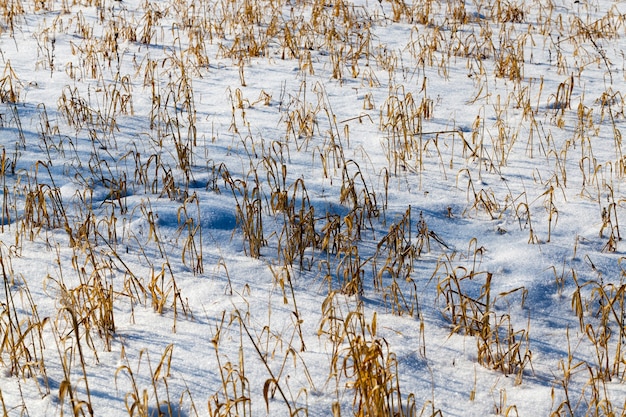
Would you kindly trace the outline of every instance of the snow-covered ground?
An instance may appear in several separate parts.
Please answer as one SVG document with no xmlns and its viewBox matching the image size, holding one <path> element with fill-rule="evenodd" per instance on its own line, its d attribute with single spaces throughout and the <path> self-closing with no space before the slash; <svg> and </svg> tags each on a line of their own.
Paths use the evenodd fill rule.
<svg viewBox="0 0 626 417">
<path fill-rule="evenodd" d="M 626 64 L 626 5 L 616 1 L 390 1 L 134 0 L 37 1 L 7 0 L 0 3 L 0 175 L 2 199 L 0 258 L 4 284 L 0 301 L 0 402 L 4 415 L 178 415 L 427 415 L 466 416 L 625 415 L 626 327 L 624 243 L 626 158 L 624 151 Z"/>
</svg>

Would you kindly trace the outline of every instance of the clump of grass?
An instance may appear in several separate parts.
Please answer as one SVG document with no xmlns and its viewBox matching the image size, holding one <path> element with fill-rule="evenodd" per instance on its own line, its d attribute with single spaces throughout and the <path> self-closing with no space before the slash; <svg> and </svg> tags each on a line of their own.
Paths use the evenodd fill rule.
<svg viewBox="0 0 626 417">
<path fill-rule="evenodd" d="M 424 79 L 423 87 L 424 97 L 418 102 L 411 92 L 405 92 L 403 86 L 398 87 L 396 92 L 390 95 L 385 102 L 381 112 L 380 129 L 386 133 L 387 137 L 386 151 L 389 170 L 395 174 L 403 171 L 420 172 L 424 166 L 424 140 L 422 128 L 424 121 L 433 118 L 433 101 L 428 97 L 426 89 L 426 80 Z"/>
<path fill-rule="evenodd" d="M 373 314 L 371 321 L 366 320 L 364 312 L 360 306 L 344 314 L 341 305 L 341 294 L 332 291 L 322 305 L 322 320 L 319 327 L 318 336 L 327 338 L 332 347 L 330 378 L 335 379 L 337 384 L 344 384 L 346 388 L 353 392 L 352 411 L 354 415 L 404 416 L 415 415 L 416 411 L 415 399 L 412 393 L 405 398 L 400 389 L 397 358 L 390 350 L 387 341 L 377 333 L 377 314 Z M 334 415 L 340 415 L 340 407 L 336 406 Z"/>
<path fill-rule="evenodd" d="M 186 199 L 178 210 L 179 234 L 185 232 L 187 236 L 184 241 L 181 257 L 183 264 L 188 265 L 195 275 L 202 274 L 204 271 L 203 254 L 202 250 L 203 246 L 201 220 L 201 213 L 198 196 L 195 193 Z M 195 210 L 197 214 L 195 216 L 190 212 L 195 202 Z"/>
<path fill-rule="evenodd" d="M 224 180 L 231 190 L 236 201 L 236 213 L 237 223 L 243 233 L 244 249 L 247 255 L 256 258 L 260 256 L 262 247 L 266 245 L 263 230 L 262 204 L 261 193 L 256 175 L 252 174 L 252 183 L 241 179 L 234 179 L 225 171 Z"/>
<path fill-rule="evenodd" d="M 403 216 L 395 223 L 390 226 L 389 231 L 378 243 L 376 256 L 383 260 L 383 265 L 376 274 L 374 284 L 376 289 L 382 291 L 382 297 L 393 313 L 398 315 L 407 314 L 411 316 L 417 316 L 419 311 L 419 303 L 417 297 L 417 285 L 412 277 L 415 259 L 420 256 L 425 242 L 429 241 L 430 237 L 428 230 L 424 228 L 425 222 L 420 214 L 420 221 L 424 225 L 418 231 L 418 242 L 414 244 L 412 238 L 411 207 L 409 207 Z"/>
<path fill-rule="evenodd" d="M 2 274 L 4 298 L 5 302 L 1 303 L 0 318 L 0 332 L 3 336 L 0 345 L 0 364 L 7 367 L 10 375 L 25 378 L 32 378 L 40 382 L 38 386 L 43 395 L 49 394 L 50 390 L 44 358 L 44 330 L 50 319 L 40 317 L 36 305 L 26 281 L 23 277 L 16 276 L 12 266 L 10 250 L 5 252 L 5 246 L 0 244 L 0 269 Z"/>
<path fill-rule="evenodd" d="M 437 291 L 439 298 L 444 300 L 443 315 L 452 325 L 451 332 L 476 337 L 478 363 L 488 368 L 515 375 L 517 384 L 521 383 L 526 367 L 531 364 L 532 356 L 529 345 L 529 329 L 517 330 L 512 328 L 510 314 L 497 313 L 496 302 L 498 298 L 504 298 L 520 291 L 522 295 L 521 303 L 523 307 L 526 292 L 525 288 L 520 287 L 494 297 L 491 294 L 492 273 L 475 271 L 476 256 L 481 249 L 474 246 L 474 251 L 472 268 L 460 265 L 455 265 L 450 257 L 444 256 L 439 260 L 433 276 L 437 278 Z M 483 282 L 477 290 L 476 281 Z"/>
<path fill-rule="evenodd" d="M 124 402 L 128 416 L 147 417 L 154 415 L 169 417 L 180 416 L 184 411 L 188 410 L 198 416 L 198 411 L 188 388 L 183 392 L 178 400 L 172 398 L 168 383 L 171 373 L 174 345 L 170 343 L 164 350 L 157 365 L 153 367 L 148 350 L 144 348 L 140 351 L 136 370 L 134 371 L 124 350 L 121 353 L 121 360 L 125 363 L 116 369 L 115 374 L 116 389 L 118 389 L 118 380 L 125 374 L 129 382 L 131 390 L 124 395 Z M 138 377 L 146 372 L 141 370 L 143 361 L 146 365 L 150 387 L 142 389 L 138 384 Z"/>
<path fill-rule="evenodd" d="M 0 6 L 0 16 L 3 28 L 8 28 L 12 36 L 14 35 L 16 29 L 18 24 L 25 13 L 26 12 L 21 1 L 17 0 L 10 0 L 3 2 Z"/>
<path fill-rule="evenodd" d="M 6 103 L 15 104 L 19 102 L 21 93 L 22 83 L 13 69 L 9 61 L 6 61 L 2 76 L 0 79 L 0 103 Z"/>
<path fill-rule="evenodd" d="M 237 362 L 228 361 L 224 362 L 220 352 L 220 342 L 222 331 L 224 324 L 224 314 L 221 321 L 211 342 L 214 348 L 221 382 L 221 389 L 210 397 L 208 404 L 208 411 L 210 416 L 251 416 L 250 384 L 245 372 L 245 359 L 241 350 Z"/>
<path fill-rule="evenodd" d="M 626 338 L 626 332 L 624 328 L 624 320 L 626 309 L 625 297 L 626 289 L 625 285 L 616 285 L 612 283 L 604 283 L 602 279 L 589 281 L 580 285 L 577 274 L 573 273 L 573 277 L 576 288 L 572 296 L 571 305 L 579 321 L 580 329 L 587 336 L 593 347 L 595 355 L 595 363 L 591 370 L 593 375 L 603 381 L 622 380 L 626 377 L 626 371 L 622 359 L 623 353 L 622 349 Z"/>
</svg>

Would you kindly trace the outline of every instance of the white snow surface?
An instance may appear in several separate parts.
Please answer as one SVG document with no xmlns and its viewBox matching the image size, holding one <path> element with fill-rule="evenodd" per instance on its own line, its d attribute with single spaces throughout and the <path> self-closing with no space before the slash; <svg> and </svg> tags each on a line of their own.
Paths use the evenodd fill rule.
<svg viewBox="0 0 626 417">
<path fill-rule="evenodd" d="M 416 17 L 426 3 L 432 6 L 427 22 L 394 15 L 401 2 L 360 0 L 335 2 L 220 0 L 27 1 L 4 1 L 0 42 L 0 142 L 3 196 L 0 241 L 4 282 L 0 328 L 0 392 L 5 416 L 73 415 L 68 384 L 76 400 L 76 413 L 100 416 L 140 415 L 133 406 L 133 382 L 150 415 L 208 416 L 216 398 L 224 402 L 224 386 L 245 398 L 230 415 L 297 415 L 329 416 L 337 403 L 343 416 L 356 414 L 354 376 L 340 368 L 351 364 L 347 339 L 338 345 L 323 331 L 359 312 L 367 325 L 362 337 L 381 346 L 408 415 L 480 416 L 497 415 L 609 415 L 592 404 L 604 404 L 619 416 L 625 412 L 624 353 L 624 246 L 626 158 L 623 153 L 626 30 L 624 2 L 573 0 L 497 2 L 521 14 L 517 19 L 498 18 L 485 3 L 448 1 L 406 3 Z M 464 294 L 480 304 L 486 277 L 490 276 L 491 326 L 508 319 L 523 359 L 522 377 L 480 364 L 478 336 L 453 330 L 442 289 L 447 276 L 475 274 L 462 282 Z M 384 268 L 383 238 L 410 209 L 410 234 L 402 243 L 415 253 L 408 276 L 395 282 L 407 298 L 407 310 L 398 313 L 391 300 L 392 276 L 378 273 Z M 284 210 L 272 210 L 277 184 L 303 216 L 312 207 L 318 242 L 310 245 L 286 267 L 281 254 L 288 236 Z M 112 291 L 114 327 L 107 336 L 78 312 L 75 335 L 68 296 L 94 285 L 97 279 Z M 346 232 L 352 214 L 369 203 L 374 204 L 348 257 L 320 247 L 325 225 L 335 218 Z M 252 256 L 239 210 L 262 222 L 263 243 L 258 257 Z M 33 364 L 6 348 L 15 322 L 25 333 Z M 260 16 L 256 25 L 223 25 L 222 16 L 250 7 Z M 343 291 L 345 264 L 360 263 L 361 291 Z M 386 115 L 393 105 L 408 107 L 405 130 L 392 131 L 402 122 Z M 301 37 L 295 31 L 324 18 L 327 30 Z M 255 56 L 227 52 L 240 47 L 250 52 L 249 32 L 263 45 Z M 393 136 L 412 147 L 404 160 L 394 158 Z M 519 74 L 506 73 L 505 55 L 515 50 Z M 341 188 L 350 180 L 356 188 L 356 205 Z M 572 301 L 579 292 L 583 303 L 580 319 Z M 334 48 L 326 41 L 334 24 L 338 28 Z M 453 18 L 451 10 L 462 5 L 466 19 Z M 344 13 L 360 24 L 346 31 Z M 594 376 L 607 369 L 611 376 L 592 384 Z M 336 309 L 331 318 L 324 309 L 332 298 Z M 5 11 L 18 4 L 23 9 L 10 18 Z M 608 341 L 592 343 L 603 328 Z M 283 45 L 288 36 L 294 37 L 293 51 Z M 32 203 L 43 197 L 47 211 Z M 609 325 L 602 327 L 602 312 L 607 312 Z M 410 110 L 431 106 L 420 115 Z M 153 308 L 164 297 L 162 312 Z"/>
</svg>

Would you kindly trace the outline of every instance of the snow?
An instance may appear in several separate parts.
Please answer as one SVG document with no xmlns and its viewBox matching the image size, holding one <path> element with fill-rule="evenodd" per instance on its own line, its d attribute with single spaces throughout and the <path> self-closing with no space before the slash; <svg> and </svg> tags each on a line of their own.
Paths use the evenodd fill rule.
<svg viewBox="0 0 626 417">
<path fill-rule="evenodd" d="M 626 173 L 621 132 L 624 128 L 624 3 L 609 1 L 496 2 L 511 15 L 496 16 L 496 7 L 482 2 L 436 1 L 408 3 L 363 1 L 324 3 L 297 1 L 18 1 L 0 5 L 0 157 L 2 200 L 0 251 L 4 282 L 0 321 L 0 401 L 5 415 L 160 415 L 331 415 L 337 406 L 343 415 L 358 414 L 352 347 L 378 348 L 406 415 L 493 416 L 624 414 L 624 251 L 621 235 L 625 211 L 622 183 Z M 503 370 L 481 363 L 480 334 L 455 330 L 445 298 L 460 300 L 459 290 L 473 307 L 489 311 L 491 338 L 513 331 L 522 369 Z M 361 286 L 345 286 L 357 275 Z M 315 220 L 314 234 L 307 226 L 308 217 Z M 250 25 L 243 10 L 257 17 Z M 406 233 L 394 241 L 392 230 Z"/>
</svg>

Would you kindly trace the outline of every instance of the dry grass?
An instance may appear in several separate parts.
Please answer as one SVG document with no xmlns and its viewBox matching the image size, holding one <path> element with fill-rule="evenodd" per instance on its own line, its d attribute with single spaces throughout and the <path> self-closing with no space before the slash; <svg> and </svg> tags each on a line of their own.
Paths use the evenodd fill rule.
<svg viewBox="0 0 626 417">
<path fill-rule="evenodd" d="M 129 306 L 132 321 L 139 305 L 171 319 L 174 333 L 180 320 L 195 319 L 185 294 L 194 289 L 180 287 L 181 273 L 201 278 L 208 273 L 210 237 L 203 225 L 202 191 L 226 195 L 233 201 L 237 237 L 246 256 L 266 262 L 282 302 L 294 321 L 282 328 L 258 326 L 242 307 L 223 313 L 211 340 L 221 387 L 207 398 L 193 398 L 189 388 L 176 400 L 168 388 L 175 345 L 167 345 L 154 369 L 146 349 L 139 352 L 136 367 L 124 353 L 114 379 L 130 381 L 130 392 L 121 393 L 129 416 L 173 415 L 184 408 L 200 416 L 206 409 L 211 416 L 251 416 L 255 382 L 249 379 L 249 364 L 256 360 L 267 373 L 261 389 L 268 413 L 277 401 L 289 415 L 307 415 L 308 391 L 317 391 L 305 359 L 307 335 L 295 278 L 315 276 L 327 286 L 317 333 L 329 351 L 327 387 L 336 400 L 327 413 L 367 416 L 443 415 L 436 405 L 400 389 L 400 365 L 393 349 L 378 329 L 377 314 L 388 313 L 422 320 L 419 351 L 426 355 L 422 309 L 437 302 L 453 333 L 475 340 L 477 364 L 513 377 L 518 385 L 532 371 L 531 326 L 517 327 L 528 291 L 523 286 L 492 294 L 495 274 L 481 268 L 485 249 L 473 238 L 465 254 L 443 240 L 432 214 L 416 211 L 410 206 L 390 211 L 389 198 L 414 176 L 422 192 L 427 172 L 452 179 L 465 196 L 458 211 L 464 218 L 517 223 L 532 245 L 552 243 L 571 193 L 598 204 L 597 222 L 604 255 L 620 254 L 622 205 L 619 183 L 626 175 L 620 127 L 625 115 L 617 65 L 607 57 L 606 43 L 623 36 L 625 22 L 616 5 L 600 16 L 585 2 L 578 16 L 557 14 L 553 1 L 540 4 L 506 1 L 465 3 L 458 1 L 385 1 L 372 10 L 343 1 L 324 3 L 243 0 L 144 2 L 133 12 L 98 1 L 8 1 L 0 2 L 0 33 L 16 37 L 30 17 L 44 12 L 60 16 L 36 29 L 37 71 L 64 72 L 68 80 L 53 103 L 35 105 L 37 121 L 30 126 L 22 123 L 29 85 L 2 54 L 0 127 L 15 134 L 0 146 L 1 232 L 12 239 L 0 245 L 4 298 L 0 312 L 0 364 L 11 376 L 35 379 L 42 396 L 51 395 L 43 335 L 52 335 L 62 378 L 56 393 L 59 414 L 95 415 L 89 363 L 118 344 L 117 306 Z M 553 415 L 613 415 L 622 404 L 612 404 L 608 384 L 624 382 L 624 277 L 603 277 L 589 260 L 597 279 L 581 281 L 574 267 L 552 268 L 560 296 L 570 285 L 572 311 L 594 359 L 583 363 L 574 358 L 567 332 L 568 356 L 560 362 L 555 385 L 566 396 Z M 432 87 L 432 78 L 450 79 L 452 69 L 464 66 L 474 85 L 472 126 L 429 130 L 444 117 Z M 207 115 L 198 108 L 206 76 L 228 60 L 236 71 L 238 85 L 225 86 L 230 122 L 225 132 L 205 131 Z M 57 257 L 45 281 L 45 293 L 55 301 L 54 311 L 42 318 L 31 292 L 32 285 L 12 264 L 30 242 L 40 242 Z M 250 66 L 259 60 L 293 61 L 300 87 L 280 94 L 263 90 L 249 95 Z M 550 167 L 528 173 L 533 188 L 490 185 L 487 179 L 499 179 L 525 139 L 527 162 Z M 361 114 L 341 120 L 322 81 L 310 81 L 324 71 L 336 86 L 355 85 Z M 374 34 L 373 27 L 398 21 L 411 27 L 405 51 L 389 50 Z M 547 51 L 559 80 L 550 92 L 543 81 L 527 78 L 537 48 Z M 377 128 L 386 161 L 378 171 L 358 136 L 361 123 Z M 279 112 L 278 132 L 270 141 L 258 131 L 250 114 L 260 108 Z M 593 104 L 586 100 L 581 74 L 599 67 L 605 73 L 604 89 Z M 147 122 L 133 144 L 123 139 L 124 122 L 134 119 L 139 102 L 149 100 Z M 285 374 L 290 358 L 309 385 L 292 394 Z M 165 200 L 175 208 L 175 219 L 165 226 L 151 202 Z M 295 176 L 290 163 L 305 160 L 324 181 Z M 335 208 L 322 211 L 313 187 L 327 188 Z M 70 198 L 57 184 L 59 172 L 71 178 L 77 189 Z M 503 392 L 495 407 L 496 414 L 518 414 Z M 238 357 L 229 357 L 223 334 L 237 334 Z M 601 155 L 594 143 L 602 135 L 612 139 L 610 156 Z M 29 162 L 22 157 L 29 146 L 40 146 L 42 159 Z M 228 161 L 215 161 L 211 145 L 228 147 Z M 574 392 L 572 377 L 587 371 L 586 387 Z M 224 258 L 216 266 L 228 275 L 229 296 L 235 294 Z M 59 56 L 59 39 L 67 41 L 68 61 Z M 365 296 L 380 310 L 368 318 Z M 423 276 L 430 275 L 437 289 L 429 292 Z M 559 143 L 553 136 L 569 129 L 571 134 Z M 511 88 L 494 92 L 494 80 Z M 4 416 L 10 414 L 0 391 Z M 89 17 L 83 7 L 97 10 Z M 340 406 L 349 397 L 350 409 Z"/>
<path fill-rule="evenodd" d="M 363 311 L 359 309 L 344 314 L 340 293 L 330 293 L 324 302 L 322 309 L 324 318 L 319 326 L 318 335 L 328 340 L 332 347 L 332 356 L 330 366 L 330 378 L 334 379 L 337 386 L 344 384 L 354 392 L 352 404 L 352 413 L 357 416 L 376 415 L 393 415 L 406 416 L 415 415 L 417 411 L 414 397 L 410 395 L 405 399 L 400 388 L 396 356 L 390 351 L 386 340 L 377 334 L 377 318 L 375 312 L 370 322 L 365 319 Z M 339 406 L 333 415 L 340 415 Z"/>
</svg>

